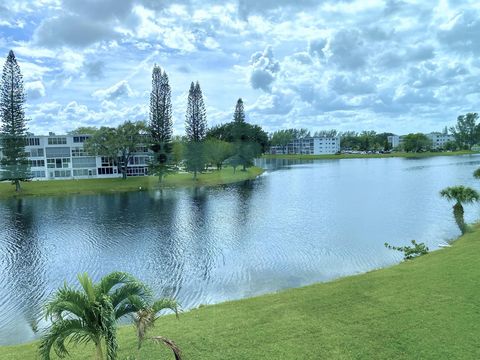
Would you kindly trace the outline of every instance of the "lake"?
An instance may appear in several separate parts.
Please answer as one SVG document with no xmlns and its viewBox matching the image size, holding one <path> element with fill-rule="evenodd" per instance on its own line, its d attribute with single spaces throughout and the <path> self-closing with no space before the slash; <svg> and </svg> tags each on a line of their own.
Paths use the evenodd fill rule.
<svg viewBox="0 0 480 360">
<path fill-rule="evenodd" d="M 158 296 L 174 296 L 181 304 L 183 309 L 253 296 L 363 272 L 397 263 L 402 259 L 401 253 L 384 248 L 385 241 L 395 245 L 406 245 L 413 239 L 427 244 L 432 250 L 461 234 L 452 216 L 452 204 L 439 197 L 439 191 L 445 187 L 462 184 L 480 188 L 480 182 L 472 177 L 472 173 L 480 164 L 480 155 L 456 157 L 324 160 L 312 161 L 261 160 L 258 164 L 268 170 L 255 181 L 232 185 L 197 189 L 181 189 L 108 195 L 25 198 L 0 201 L 0 218 L 4 224 L 0 230 L 0 344 L 10 344 L 28 341 L 37 337 L 32 328 L 46 326 L 41 317 L 42 306 L 49 295 L 66 281 L 76 283 L 76 273 L 87 272 L 97 279 L 114 270 L 129 272 L 150 285 Z M 480 205 L 465 206 L 466 220 L 471 223 L 480 217 Z"/>
</svg>

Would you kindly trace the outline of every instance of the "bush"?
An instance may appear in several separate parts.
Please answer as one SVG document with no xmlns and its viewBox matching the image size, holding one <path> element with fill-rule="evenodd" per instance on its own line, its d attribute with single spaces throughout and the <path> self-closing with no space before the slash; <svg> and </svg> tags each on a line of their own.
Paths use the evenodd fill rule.
<svg viewBox="0 0 480 360">
<path fill-rule="evenodd" d="M 409 260 L 414 258 L 428 253 L 429 251 L 428 247 L 423 243 L 418 243 L 414 240 L 411 241 L 412 245 L 413 246 L 407 246 L 397 247 L 390 245 L 387 243 L 385 243 L 385 247 L 389 249 L 399 251 L 404 253 L 404 260 Z"/>
</svg>

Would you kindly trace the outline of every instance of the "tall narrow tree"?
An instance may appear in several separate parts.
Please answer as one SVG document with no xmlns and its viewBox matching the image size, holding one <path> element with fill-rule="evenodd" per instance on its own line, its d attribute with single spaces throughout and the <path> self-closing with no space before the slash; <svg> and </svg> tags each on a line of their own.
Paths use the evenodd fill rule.
<svg viewBox="0 0 480 360">
<path fill-rule="evenodd" d="M 25 150 L 26 140 L 26 122 L 24 109 L 25 95 L 22 75 L 14 54 L 11 49 L 3 68 L 2 78 L 0 86 L 0 111 L 1 121 L 0 136 L 3 156 L 0 163 L 2 168 L 1 177 L 4 180 L 11 180 L 15 185 L 17 193 L 21 189 L 20 182 L 31 178 L 31 174 L 29 164 Z"/>
<path fill-rule="evenodd" d="M 151 147 L 154 153 L 154 158 L 150 165 L 151 172 L 159 176 L 160 182 L 166 174 L 172 172 L 173 168 L 171 163 L 172 145 L 172 117 L 171 90 L 167 73 L 161 70 L 160 66 L 155 65 L 152 74 L 152 89 L 150 99 L 150 119 L 149 126 L 152 144 Z"/>
<path fill-rule="evenodd" d="M 206 160 L 203 141 L 206 137 L 207 129 L 206 111 L 202 93 L 198 80 L 195 85 L 192 81 L 189 91 L 187 107 L 185 125 L 187 142 L 186 153 L 186 164 L 187 170 L 194 173 L 194 177 L 196 180 L 197 173 L 202 171 L 205 168 Z"/>
</svg>

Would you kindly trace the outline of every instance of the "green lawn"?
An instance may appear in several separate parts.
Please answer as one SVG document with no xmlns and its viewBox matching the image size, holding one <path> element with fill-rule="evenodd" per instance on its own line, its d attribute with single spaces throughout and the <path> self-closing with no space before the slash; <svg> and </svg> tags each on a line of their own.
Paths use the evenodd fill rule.
<svg viewBox="0 0 480 360">
<path fill-rule="evenodd" d="M 263 155 L 263 158 L 272 159 L 280 159 L 303 160 L 319 160 L 342 159 L 370 158 L 390 158 L 394 157 L 411 158 L 420 158 L 438 156 L 454 156 L 459 155 L 478 154 L 477 152 L 469 151 L 455 151 L 453 152 L 432 152 L 414 153 L 396 152 L 388 154 L 343 154 L 337 155 L 333 154 L 319 155 L 306 155 L 296 154 L 286 155 L 278 154 L 274 155 L 268 154 Z"/>
<path fill-rule="evenodd" d="M 471 232 L 462 237 L 452 246 L 396 266 L 330 282 L 259 297 L 204 307 L 182 314 L 178 321 L 172 316 L 161 317 L 152 333 L 173 338 L 183 350 L 186 359 L 397 359 L 480 359 L 480 226 L 476 226 Z M 15 359 L 35 359 L 37 343 L 0 348 L 0 358 L 4 360 Z M 135 350 L 135 334 L 132 326 L 124 326 L 119 330 L 120 360 Z M 172 359 L 171 355 L 158 345 L 149 344 L 141 351 L 141 360 Z M 92 359 L 94 352 L 93 345 L 72 351 L 73 359 Z"/>
<path fill-rule="evenodd" d="M 120 178 L 100 179 L 62 180 L 39 181 L 21 182 L 22 188 L 21 193 L 15 193 L 15 187 L 9 182 L 4 182 L 0 183 L 0 199 L 5 198 L 21 196 L 49 196 L 73 194 L 87 194 L 108 193 L 147 190 L 158 188 L 159 184 L 158 177 L 151 176 L 130 177 L 125 180 Z M 264 171 L 258 167 L 248 168 L 246 172 L 238 170 L 234 173 L 232 168 L 225 168 L 220 171 L 213 171 L 206 173 L 199 174 L 197 180 L 193 180 L 193 175 L 188 173 L 179 173 L 167 176 L 162 183 L 163 188 L 174 187 L 208 186 L 232 183 L 255 178 Z"/>
</svg>

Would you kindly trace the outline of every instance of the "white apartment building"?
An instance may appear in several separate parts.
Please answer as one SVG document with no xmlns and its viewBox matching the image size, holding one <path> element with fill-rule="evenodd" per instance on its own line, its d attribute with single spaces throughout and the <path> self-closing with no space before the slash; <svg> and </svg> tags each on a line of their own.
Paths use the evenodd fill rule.
<svg viewBox="0 0 480 360">
<path fill-rule="evenodd" d="M 454 135 L 445 134 L 438 132 L 433 132 L 425 135 L 431 140 L 433 149 L 442 149 L 447 142 L 455 141 Z M 387 140 L 393 149 L 399 146 L 403 143 L 403 136 L 393 135 L 392 136 L 388 136 Z"/>
<path fill-rule="evenodd" d="M 108 178 L 121 176 L 116 165 L 111 158 L 100 156 L 92 156 L 86 153 L 83 147 L 83 143 L 90 136 L 86 135 L 56 135 L 51 133 L 49 136 L 40 136 L 28 135 L 27 140 L 26 151 L 30 162 L 33 179 L 41 180 L 50 179 L 98 178 Z M 137 153 L 132 156 L 127 167 L 127 176 L 138 176 L 147 175 L 148 169 L 148 162 L 150 155 L 147 148 L 139 148 Z"/>
<path fill-rule="evenodd" d="M 443 148 L 446 143 L 450 142 L 455 141 L 455 139 L 453 135 L 445 134 L 438 132 L 433 132 L 425 135 L 432 141 L 432 147 L 435 149 Z"/>
<path fill-rule="evenodd" d="M 334 154 L 340 151 L 340 137 L 305 137 L 307 138 L 295 139 L 290 143 L 285 146 L 273 146 L 269 149 L 271 154 L 307 154 L 311 155 L 330 154 Z"/>
</svg>

